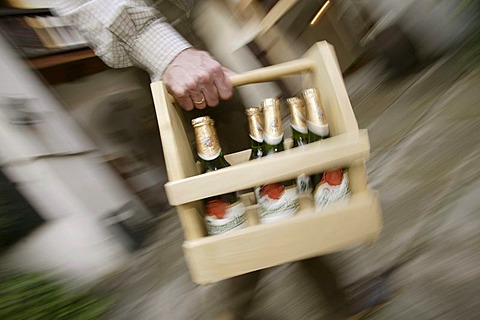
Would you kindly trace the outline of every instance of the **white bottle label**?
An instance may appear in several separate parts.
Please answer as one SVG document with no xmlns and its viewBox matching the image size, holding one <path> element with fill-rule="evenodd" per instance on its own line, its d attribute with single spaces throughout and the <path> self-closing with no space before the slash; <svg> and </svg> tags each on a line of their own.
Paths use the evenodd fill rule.
<svg viewBox="0 0 480 320">
<path fill-rule="evenodd" d="M 325 171 L 322 178 L 320 183 L 316 187 L 314 193 L 314 199 L 316 208 L 320 209 L 324 208 L 330 204 L 341 199 L 347 198 L 350 192 L 349 181 L 347 173 L 341 169 L 334 169 Z"/>
<path fill-rule="evenodd" d="M 298 193 L 295 185 L 287 187 L 278 183 L 265 185 L 261 189 L 258 203 L 259 205 L 259 217 L 261 223 L 268 223 L 287 218 L 293 216 L 298 211 L 299 207 Z"/>
<path fill-rule="evenodd" d="M 243 203 L 239 201 L 232 204 L 221 200 L 213 200 L 208 202 L 206 206 L 207 214 L 205 218 L 208 235 L 216 235 L 244 228 L 247 226 L 246 215 L 246 209 Z"/>
</svg>

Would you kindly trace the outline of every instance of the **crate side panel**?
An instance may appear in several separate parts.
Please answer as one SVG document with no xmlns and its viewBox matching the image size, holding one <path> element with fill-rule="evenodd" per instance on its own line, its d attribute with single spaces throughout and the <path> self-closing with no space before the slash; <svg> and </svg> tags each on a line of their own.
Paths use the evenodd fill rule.
<svg viewBox="0 0 480 320">
<path fill-rule="evenodd" d="M 183 231 L 185 240 L 191 240 L 201 238 L 207 235 L 206 227 L 203 216 L 202 205 L 201 201 L 197 201 L 186 204 L 177 206 L 176 209 Z"/>
<path fill-rule="evenodd" d="M 234 165 L 248 161 L 251 153 L 251 150 L 247 149 L 249 150 L 245 150 L 230 154 L 225 155 L 226 160 L 232 165 Z"/>
<path fill-rule="evenodd" d="M 157 116 L 164 154 L 166 167 L 169 180 L 173 181 L 185 178 L 196 174 L 196 166 L 191 149 L 189 141 L 184 126 L 184 121 L 181 112 L 171 102 L 166 89 L 162 82 L 156 82 L 151 84 L 151 89 Z M 199 202 L 193 202 L 176 207 L 176 210 L 180 220 L 184 234 L 185 239 L 189 240 L 199 238 L 206 235 L 205 227 Z M 170 197 L 169 199 L 170 204 L 172 204 Z M 188 193 L 188 190 L 183 191 Z"/>
<path fill-rule="evenodd" d="M 361 135 L 343 134 L 299 148 L 291 149 L 268 157 L 242 163 L 217 171 L 191 177 L 177 181 L 168 182 L 165 187 L 171 204 L 177 205 L 228 192 L 242 190 L 263 184 L 294 178 L 302 173 L 314 174 L 330 168 L 350 166 L 355 160 L 368 158 L 370 146 L 367 132 L 363 130 Z"/>
<path fill-rule="evenodd" d="M 257 270 L 307 258 L 347 249 L 367 242 L 371 242 L 379 236 L 382 224 L 378 199 L 375 194 L 368 192 L 353 195 L 348 204 L 327 210 L 321 213 L 311 214 L 305 214 L 283 221 L 268 225 L 260 225 L 228 234 L 191 241 L 186 241 L 183 246 L 193 281 L 200 284 L 207 284 Z"/>
<path fill-rule="evenodd" d="M 166 167 L 169 181 L 174 181 L 197 174 L 196 169 L 195 160 L 185 128 L 185 123 L 181 111 L 173 105 L 169 98 L 169 95 L 163 83 L 161 82 L 155 82 L 150 85 L 152 93 L 163 147 Z"/>
<path fill-rule="evenodd" d="M 366 167 L 364 158 L 354 162 L 348 169 L 348 174 L 351 192 L 355 194 L 356 193 L 364 192 L 368 189 L 367 180 Z"/>
</svg>

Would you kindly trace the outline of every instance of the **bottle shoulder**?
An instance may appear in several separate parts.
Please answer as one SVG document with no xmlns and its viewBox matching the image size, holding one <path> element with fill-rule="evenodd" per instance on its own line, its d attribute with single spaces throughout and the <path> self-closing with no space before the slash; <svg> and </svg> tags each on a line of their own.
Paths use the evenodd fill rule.
<svg viewBox="0 0 480 320">
<path fill-rule="evenodd" d="M 222 155 L 212 160 L 201 160 L 203 171 L 202 169 L 202 173 L 205 173 L 222 169 L 231 166 L 229 162 Z"/>
</svg>

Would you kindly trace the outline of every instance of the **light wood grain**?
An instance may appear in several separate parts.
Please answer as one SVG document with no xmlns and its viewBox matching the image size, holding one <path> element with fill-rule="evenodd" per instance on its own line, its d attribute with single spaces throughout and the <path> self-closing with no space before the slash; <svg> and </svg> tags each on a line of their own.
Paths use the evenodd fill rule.
<svg viewBox="0 0 480 320">
<path fill-rule="evenodd" d="M 342 250 L 363 243 L 372 241 L 378 237 L 381 230 L 382 223 L 378 199 L 374 193 L 364 192 L 352 196 L 348 205 L 333 206 L 319 214 L 309 210 L 289 219 L 270 224 L 258 225 L 230 233 L 184 242 L 183 248 L 193 281 L 200 284 L 207 284 L 249 272 L 285 263 Z"/>
<path fill-rule="evenodd" d="M 158 121 L 159 129 L 161 136 L 164 153 L 165 161 L 168 177 L 170 181 L 177 181 L 189 176 L 197 174 L 197 170 L 193 155 L 185 129 L 184 120 L 179 109 L 175 108 L 168 97 L 168 93 L 162 82 L 151 83 L 151 88 Z M 183 228 L 185 239 L 193 239 L 205 236 L 206 234 L 200 203 L 196 202 L 177 207 L 177 211 Z M 184 190 L 181 192 L 189 192 L 189 190 Z"/>
<path fill-rule="evenodd" d="M 351 166 L 356 160 L 368 158 L 370 145 L 366 131 L 362 131 L 362 135 L 353 135 L 345 134 L 334 137 L 301 148 L 296 148 L 264 158 L 240 163 L 221 170 L 193 176 L 184 179 L 167 182 L 165 186 L 170 205 L 178 205 L 220 194 L 245 189 L 263 184 L 295 178 L 302 173 L 314 174 L 330 168 Z"/>
<path fill-rule="evenodd" d="M 266 67 L 250 71 L 245 72 L 241 74 L 231 76 L 230 78 L 232 83 L 235 87 L 247 84 L 251 84 L 255 83 L 266 82 L 276 80 L 283 77 L 304 72 L 308 72 L 312 70 L 315 65 L 315 61 L 309 58 L 304 58 L 296 60 Z"/>
<path fill-rule="evenodd" d="M 274 80 L 294 74 L 303 74 L 303 88 L 315 87 L 319 90 L 330 125 L 331 137 L 325 140 L 249 162 L 250 149 L 226 156 L 232 166 L 218 171 L 199 175 L 190 144 L 185 132 L 185 124 L 178 106 L 174 105 L 163 83 L 157 82 L 151 85 L 164 151 L 169 181 L 166 185 L 168 199 L 172 205 L 176 205 L 185 236 L 184 251 L 193 280 L 201 284 L 210 283 L 252 271 L 300 259 L 346 249 L 352 246 L 374 241 L 379 235 L 381 228 L 381 213 L 377 196 L 368 189 L 365 163 L 369 155 L 370 147 L 367 130 L 359 130 L 332 46 L 325 42 L 319 42 L 306 52 L 303 58 L 278 65 L 255 70 L 231 77 L 233 84 L 237 86 Z M 352 195 L 348 201 L 341 201 L 320 212 L 316 212 L 312 200 L 303 196 L 298 216 L 268 225 L 258 224 L 257 207 L 251 194 L 241 196 L 248 208 L 249 228 L 215 236 L 206 236 L 200 199 L 233 191 L 246 190 L 261 184 L 293 178 L 301 173 L 312 174 L 334 167 L 348 168 Z"/>
</svg>

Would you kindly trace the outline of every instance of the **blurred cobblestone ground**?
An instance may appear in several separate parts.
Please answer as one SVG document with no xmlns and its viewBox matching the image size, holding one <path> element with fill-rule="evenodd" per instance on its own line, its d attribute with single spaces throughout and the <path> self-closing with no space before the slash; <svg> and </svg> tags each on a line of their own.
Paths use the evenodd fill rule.
<svg viewBox="0 0 480 320">
<path fill-rule="evenodd" d="M 346 83 L 360 127 L 369 129 L 372 151 L 368 166 L 370 186 L 380 192 L 384 219 L 384 228 L 381 238 L 374 244 L 331 255 L 330 260 L 340 272 L 345 285 L 377 270 L 399 265 L 388 281 L 395 294 L 390 304 L 370 319 L 480 319 L 480 301 L 478 297 L 480 285 L 480 220 L 478 216 L 480 204 L 480 70 L 460 58 L 462 54 L 458 52 L 444 57 L 418 72 L 399 78 L 384 72 L 379 65 L 368 65 L 348 77 Z M 110 281 L 110 286 L 120 299 L 110 318 L 115 320 L 128 319 L 197 319 L 201 309 L 218 310 L 222 305 L 222 283 L 203 287 L 191 282 L 181 253 L 182 232 L 174 210 L 162 216 L 156 233 L 149 246 L 136 254 L 125 270 Z M 301 272 L 295 263 L 270 269 L 260 282 L 255 297 L 256 301 L 250 313 L 250 319 L 321 320 L 324 309 L 310 281 Z M 217 289 L 217 298 L 206 299 L 206 292 Z"/>
</svg>

